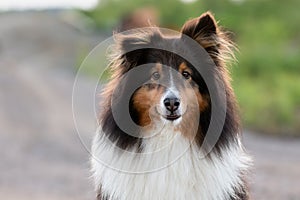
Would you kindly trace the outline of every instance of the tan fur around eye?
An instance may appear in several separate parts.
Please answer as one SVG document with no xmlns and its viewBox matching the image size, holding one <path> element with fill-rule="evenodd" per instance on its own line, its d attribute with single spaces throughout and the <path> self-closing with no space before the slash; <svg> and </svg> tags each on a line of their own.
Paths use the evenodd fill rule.
<svg viewBox="0 0 300 200">
<path fill-rule="evenodd" d="M 136 91 L 133 97 L 133 105 L 135 109 L 139 115 L 139 125 L 143 127 L 147 126 L 151 123 L 151 119 L 150 115 L 152 116 L 151 112 L 153 112 L 153 110 L 151 110 L 155 105 L 159 104 L 160 99 L 163 93 L 163 91 L 162 87 L 155 86 L 150 89 L 146 86 L 142 87 Z"/>
<path fill-rule="evenodd" d="M 182 62 L 179 66 L 178 70 L 181 74 L 183 71 L 186 71 L 190 73 L 191 74 L 192 74 L 192 70 L 189 68 L 185 62 Z"/>
</svg>

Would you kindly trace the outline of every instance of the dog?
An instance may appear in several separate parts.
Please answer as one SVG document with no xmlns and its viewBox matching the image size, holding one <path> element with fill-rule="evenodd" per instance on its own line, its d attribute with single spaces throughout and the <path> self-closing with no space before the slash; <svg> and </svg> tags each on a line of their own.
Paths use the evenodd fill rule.
<svg viewBox="0 0 300 200">
<path fill-rule="evenodd" d="M 99 120 L 99 127 L 92 145 L 92 169 L 98 200 L 151 200 L 155 199 L 224 200 L 249 200 L 249 190 L 247 184 L 248 165 L 252 162 L 241 143 L 241 131 L 237 105 L 234 93 L 230 84 L 230 78 L 227 67 L 228 60 L 233 58 L 235 46 L 226 32 L 216 22 L 215 18 L 209 11 L 199 16 L 186 22 L 178 35 L 171 34 L 167 35 L 155 27 L 117 35 L 110 67 L 113 76 L 101 93 L 101 112 Z M 181 51 L 185 56 L 179 55 Z M 199 51 L 193 49 L 199 47 Z M 138 70 L 140 65 L 142 69 Z"/>
</svg>

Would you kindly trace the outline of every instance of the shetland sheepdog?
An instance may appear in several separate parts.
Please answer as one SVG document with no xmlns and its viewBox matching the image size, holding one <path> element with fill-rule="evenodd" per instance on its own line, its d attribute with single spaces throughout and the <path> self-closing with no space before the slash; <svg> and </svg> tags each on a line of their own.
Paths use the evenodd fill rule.
<svg viewBox="0 0 300 200">
<path fill-rule="evenodd" d="M 96 188 L 98 200 L 154 200 L 158 199 L 181 200 L 187 199 L 192 200 L 249 200 L 249 195 L 246 178 L 248 167 L 250 160 L 241 143 L 241 132 L 237 106 L 234 93 L 230 84 L 230 77 L 226 66 L 229 60 L 233 58 L 234 45 L 230 40 L 228 34 L 222 28 L 218 26 L 212 14 L 207 12 L 198 17 L 186 22 L 178 35 L 164 33 L 158 28 L 154 28 L 116 35 L 116 43 L 110 67 L 112 72 L 112 77 L 103 90 L 101 97 L 101 114 L 99 120 L 99 128 L 94 139 L 92 147 L 92 170 Z M 195 45 L 204 51 L 193 50 Z M 193 44 L 189 44 L 187 38 L 191 40 Z M 220 97 L 223 92 L 225 99 Z M 224 118 L 222 122 L 220 115 Z M 180 55 L 182 51 L 184 56 Z M 204 54 L 208 55 L 207 59 Z"/>
</svg>

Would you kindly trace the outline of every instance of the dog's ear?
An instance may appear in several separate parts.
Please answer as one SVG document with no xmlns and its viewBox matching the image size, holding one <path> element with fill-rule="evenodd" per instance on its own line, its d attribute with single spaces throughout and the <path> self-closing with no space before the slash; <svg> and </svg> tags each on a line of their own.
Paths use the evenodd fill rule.
<svg viewBox="0 0 300 200">
<path fill-rule="evenodd" d="M 220 61 L 229 62 L 235 59 L 234 52 L 236 48 L 234 44 L 231 40 L 231 34 L 228 32 L 221 29 L 217 24 L 216 20 L 210 12 L 205 12 L 200 17 L 192 19 L 186 22 L 181 29 L 181 33 L 188 36 L 193 39 L 197 42 L 206 50 L 217 65 L 219 65 Z"/>
<path fill-rule="evenodd" d="M 210 12 L 205 12 L 207 13 L 203 13 L 200 17 L 192 19 L 186 22 L 183 26 L 181 30 L 182 33 L 196 40 L 199 38 L 197 37 L 208 37 L 217 35 L 218 29 L 217 23 L 216 22 L 213 16 Z"/>
<path fill-rule="evenodd" d="M 160 41 L 161 39 L 161 35 L 158 29 L 154 28 L 144 28 L 146 29 L 141 29 L 131 30 L 130 32 L 124 33 L 126 34 L 119 33 L 115 35 L 115 39 L 117 46 L 117 50 L 120 58 L 126 63 L 132 66 L 133 66 L 140 63 L 138 62 L 143 62 L 143 59 L 145 59 L 144 55 L 148 52 L 149 48 L 152 48 L 153 44 Z"/>
<path fill-rule="evenodd" d="M 190 20 L 186 22 L 183 26 L 181 30 L 182 33 L 188 36 L 196 41 L 197 41 L 214 59 L 218 53 L 219 55 L 220 45 L 220 31 L 216 21 L 213 16 L 210 12 L 205 12 L 207 13 L 204 13 L 199 17 Z"/>
<path fill-rule="evenodd" d="M 123 35 L 119 34 L 117 38 L 117 47 L 119 51 L 119 56 L 122 57 L 123 61 L 131 64 L 136 64 L 136 63 L 142 56 L 143 51 L 145 44 L 142 39 L 144 39 L 134 35 Z"/>
</svg>

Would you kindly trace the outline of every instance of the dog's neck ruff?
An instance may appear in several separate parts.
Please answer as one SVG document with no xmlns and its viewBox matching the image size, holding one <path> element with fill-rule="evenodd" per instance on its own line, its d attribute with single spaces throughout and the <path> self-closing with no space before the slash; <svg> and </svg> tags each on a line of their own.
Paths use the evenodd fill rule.
<svg viewBox="0 0 300 200">
<path fill-rule="evenodd" d="M 212 200 L 224 200 L 232 198 L 243 186 L 242 174 L 247 168 L 248 158 L 239 142 L 230 144 L 219 153 L 210 152 L 210 157 L 203 157 L 197 144 L 193 144 L 179 133 L 169 129 L 163 131 L 156 137 L 150 138 L 142 141 L 142 147 L 143 151 L 147 156 L 140 155 L 133 153 L 124 153 L 116 148 L 104 137 L 104 133 L 98 132 L 93 144 L 92 151 L 92 169 L 97 190 L 101 189 L 101 194 L 103 199 L 116 200 L 140 200 L 167 199 Z M 138 172 L 140 173 L 127 173 L 124 171 Z M 151 154 L 151 152 L 160 152 L 156 153 Z M 164 150 L 160 151 L 163 146 Z"/>
</svg>

